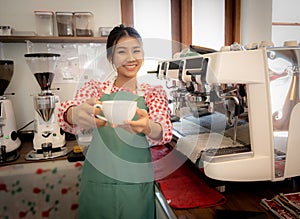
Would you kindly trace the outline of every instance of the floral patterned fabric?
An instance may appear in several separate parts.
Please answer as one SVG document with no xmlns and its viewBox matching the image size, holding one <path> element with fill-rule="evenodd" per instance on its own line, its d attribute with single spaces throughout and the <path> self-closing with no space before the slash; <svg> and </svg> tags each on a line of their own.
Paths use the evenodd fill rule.
<svg viewBox="0 0 300 219">
<path fill-rule="evenodd" d="M 80 178 L 83 164 L 80 162 L 71 163 L 66 160 L 62 160 L 58 161 L 42 162 L 23 164 L 17 164 L 0 167 L 0 219 L 13 219 L 22 218 L 26 219 L 57 218 L 68 218 L 73 219 L 77 218 L 78 202 Z"/>
<path fill-rule="evenodd" d="M 149 109 L 149 118 L 155 122 L 160 123 L 162 127 L 163 133 L 163 137 L 160 141 L 155 141 L 149 138 L 148 137 L 148 142 L 152 145 L 167 144 L 172 138 L 172 125 L 170 121 L 170 110 L 168 106 L 168 101 L 166 93 L 162 86 L 154 86 L 147 84 L 140 84 L 139 91 L 143 94 L 146 104 Z M 121 91 L 125 91 L 132 92 L 129 90 L 125 90 L 124 88 L 120 88 L 111 84 L 111 81 L 101 82 L 92 80 L 85 83 L 85 85 L 79 90 L 73 100 L 68 100 L 62 103 L 59 109 L 58 118 L 60 125 L 64 130 L 70 133 L 76 134 L 79 130 L 76 126 L 72 126 L 63 120 L 64 113 L 69 107 L 74 105 L 78 105 L 93 97 L 99 99 L 105 93 L 107 88 L 111 87 L 110 93 Z"/>
</svg>

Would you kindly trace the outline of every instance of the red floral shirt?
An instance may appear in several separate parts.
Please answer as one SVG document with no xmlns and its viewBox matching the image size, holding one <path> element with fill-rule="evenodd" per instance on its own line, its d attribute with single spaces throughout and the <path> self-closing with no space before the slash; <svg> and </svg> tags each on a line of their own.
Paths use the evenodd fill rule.
<svg viewBox="0 0 300 219">
<path fill-rule="evenodd" d="M 162 86 L 154 86 L 147 84 L 141 84 L 140 89 L 143 94 L 146 104 L 149 109 L 148 115 L 151 120 L 160 124 L 162 128 L 163 134 L 162 138 L 158 141 L 156 141 L 147 137 L 150 145 L 166 144 L 171 141 L 172 137 L 172 124 L 170 120 L 170 110 L 168 106 L 168 101 L 166 93 Z M 85 83 L 85 85 L 78 91 L 73 100 L 69 100 L 62 102 L 59 108 L 58 117 L 58 121 L 62 129 L 67 132 L 75 134 L 78 133 L 78 128 L 67 123 L 64 119 L 64 114 L 70 106 L 79 105 L 87 100 L 91 98 L 95 98 L 100 99 L 100 98 L 108 87 L 112 86 L 110 92 L 111 93 L 125 90 L 124 88 L 120 88 L 112 85 L 110 81 L 101 82 L 92 80 Z"/>
</svg>

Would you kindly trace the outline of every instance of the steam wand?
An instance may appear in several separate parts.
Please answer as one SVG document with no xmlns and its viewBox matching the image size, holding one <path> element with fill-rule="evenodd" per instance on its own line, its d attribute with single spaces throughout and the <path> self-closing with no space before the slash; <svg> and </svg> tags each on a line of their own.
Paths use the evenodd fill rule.
<svg viewBox="0 0 300 219">
<path fill-rule="evenodd" d="M 237 136 L 237 131 L 238 121 L 238 117 L 240 109 L 240 102 L 237 96 L 233 95 L 221 95 L 219 92 L 219 90 L 216 90 L 216 93 L 219 98 L 227 100 L 229 99 L 233 100 L 235 104 L 234 117 L 235 118 L 234 125 L 233 141 L 233 145 L 235 145 L 237 141 L 236 142 Z M 228 121 L 231 119 L 227 118 L 226 122 L 230 125 Z M 216 86 L 215 88 L 217 88 Z"/>
</svg>

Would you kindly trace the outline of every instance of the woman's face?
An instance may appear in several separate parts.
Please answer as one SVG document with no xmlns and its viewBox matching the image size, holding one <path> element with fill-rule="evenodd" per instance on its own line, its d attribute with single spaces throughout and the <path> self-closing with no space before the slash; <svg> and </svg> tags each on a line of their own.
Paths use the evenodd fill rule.
<svg viewBox="0 0 300 219">
<path fill-rule="evenodd" d="M 128 36 L 126 36 L 121 38 L 115 46 L 113 57 L 113 63 L 115 66 L 117 70 L 118 76 L 130 79 L 136 77 L 137 73 L 142 65 L 143 63 L 144 58 L 144 54 L 142 46 L 140 42 L 136 38 Z"/>
</svg>

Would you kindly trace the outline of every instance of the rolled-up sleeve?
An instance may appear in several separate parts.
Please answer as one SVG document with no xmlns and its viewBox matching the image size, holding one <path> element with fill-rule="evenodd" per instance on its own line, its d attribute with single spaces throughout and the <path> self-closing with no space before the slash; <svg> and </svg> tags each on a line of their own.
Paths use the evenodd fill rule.
<svg viewBox="0 0 300 219">
<path fill-rule="evenodd" d="M 162 128 L 162 138 L 159 140 L 154 140 L 148 137 L 147 136 L 147 141 L 148 139 L 150 145 L 154 145 L 165 144 L 171 141 L 172 137 L 172 124 L 170 120 L 170 116 L 171 112 L 170 108 L 168 106 L 168 101 L 166 93 L 162 86 L 155 86 L 145 85 L 145 92 L 144 96 L 145 98 L 146 104 L 149 110 L 149 119 L 155 122 L 160 124 Z"/>
</svg>

